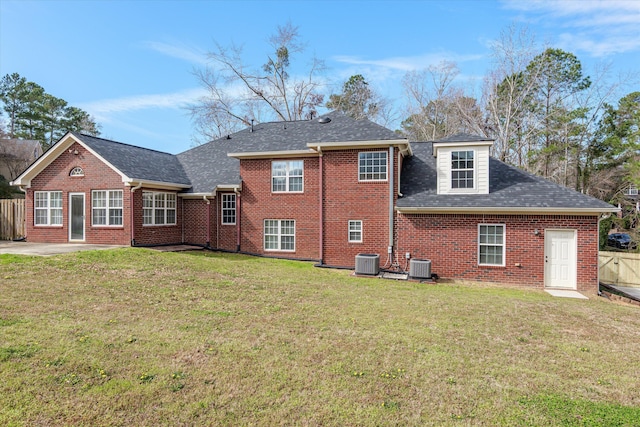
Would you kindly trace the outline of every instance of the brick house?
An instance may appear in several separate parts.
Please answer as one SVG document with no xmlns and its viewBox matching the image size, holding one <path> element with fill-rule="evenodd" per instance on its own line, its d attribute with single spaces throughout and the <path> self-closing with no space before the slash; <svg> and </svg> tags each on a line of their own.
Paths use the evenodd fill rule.
<svg viewBox="0 0 640 427">
<path fill-rule="evenodd" d="M 27 240 L 39 242 L 77 242 L 146 245 L 190 243 L 220 250 L 311 261 L 327 267 L 354 268 L 358 254 L 376 254 L 383 269 L 407 271 L 412 260 L 430 259 L 433 271 L 444 278 L 596 291 L 598 283 L 598 228 L 600 215 L 616 211 L 615 207 L 501 163 L 488 155 L 493 141 L 468 134 L 431 142 L 411 143 L 390 130 L 366 120 L 355 120 L 335 111 L 316 120 L 263 123 L 175 155 L 75 133 L 67 134 L 13 182 L 27 193 Z"/>
</svg>

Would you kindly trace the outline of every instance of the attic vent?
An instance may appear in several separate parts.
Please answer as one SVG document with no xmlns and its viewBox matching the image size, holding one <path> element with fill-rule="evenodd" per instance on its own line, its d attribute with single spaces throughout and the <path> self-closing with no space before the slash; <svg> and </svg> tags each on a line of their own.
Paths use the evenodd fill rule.
<svg viewBox="0 0 640 427">
<path fill-rule="evenodd" d="M 355 258 L 355 274 L 375 275 L 379 274 L 379 262 L 380 256 L 377 254 L 358 254 Z"/>
<path fill-rule="evenodd" d="M 431 260 L 411 259 L 410 262 L 410 271 L 409 276 L 413 278 L 424 279 L 431 279 Z"/>
<path fill-rule="evenodd" d="M 318 123 L 325 124 L 330 122 L 331 120 L 331 118 L 327 117 L 322 117 L 318 119 Z"/>
</svg>

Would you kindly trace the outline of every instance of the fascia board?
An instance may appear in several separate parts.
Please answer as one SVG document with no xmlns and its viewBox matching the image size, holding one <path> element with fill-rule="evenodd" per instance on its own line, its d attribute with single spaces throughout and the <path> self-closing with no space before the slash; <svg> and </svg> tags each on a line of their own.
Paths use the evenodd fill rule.
<svg viewBox="0 0 640 427">
<path fill-rule="evenodd" d="M 241 190 L 241 188 L 242 188 L 240 184 L 222 184 L 216 186 L 213 191 L 214 193 L 220 191 L 226 191 L 233 192 L 236 190 Z"/>
<path fill-rule="evenodd" d="M 443 148 L 460 148 L 478 146 L 493 146 L 493 140 L 488 140 L 484 141 L 462 142 L 433 142 L 433 156 L 437 158 L 437 153 L 438 149 Z"/>
<path fill-rule="evenodd" d="M 125 185 L 133 187 L 140 185 L 145 188 L 164 189 L 168 188 L 175 189 L 187 189 L 192 187 L 186 184 L 173 183 L 157 181 L 131 178 L 125 181 Z"/>
<path fill-rule="evenodd" d="M 213 193 L 177 193 L 178 197 L 185 199 L 203 199 L 203 197 L 215 198 L 215 192 L 211 192 Z"/>
<path fill-rule="evenodd" d="M 382 140 L 360 141 L 332 142 L 311 143 L 307 143 L 308 148 L 316 150 L 318 148 L 323 151 L 370 148 L 385 148 L 391 146 L 403 146 L 408 147 L 404 150 L 410 152 L 411 149 L 408 140 L 404 139 L 398 139 L 396 140 Z"/>
<path fill-rule="evenodd" d="M 273 151 L 255 152 L 233 153 L 228 153 L 227 156 L 239 159 L 253 159 L 276 158 L 283 158 L 306 157 L 317 157 L 318 155 L 317 151 L 307 150 L 284 150 L 282 151 Z"/>
<path fill-rule="evenodd" d="M 473 214 L 499 214 L 538 215 L 547 214 L 558 215 L 562 214 L 575 216 L 584 215 L 596 215 L 606 213 L 615 213 L 621 209 L 614 207 L 608 208 L 583 208 L 579 209 L 573 208 L 556 208 L 542 207 L 538 208 L 534 207 L 509 207 L 505 208 L 487 207 L 396 207 L 395 209 L 398 213 L 407 214 L 427 214 L 431 213 L 438 214 L 454 214 L 458 213 Z"/>
</svg>

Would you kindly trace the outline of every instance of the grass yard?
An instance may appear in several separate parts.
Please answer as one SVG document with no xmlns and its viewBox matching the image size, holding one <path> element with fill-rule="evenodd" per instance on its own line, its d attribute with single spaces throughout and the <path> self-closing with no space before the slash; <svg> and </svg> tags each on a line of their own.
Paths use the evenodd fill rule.
<svg viewBox="0 0 640 427">
<path fill-rule="evenodd" d="M 163 426 L 220 425 L 383 426 L 387 425 L 640 426 L 640 309 L 592 297 L 589 301 L 554 298 L 543 292 L 458 284 L 424 284 L 352 277 L 350 271 L 319 269 L 306 263 L 205 252 L 167 253 L 131 248 L 70 254 L 46 258 L 0 255 L 0 426 Z"/>
</svg>

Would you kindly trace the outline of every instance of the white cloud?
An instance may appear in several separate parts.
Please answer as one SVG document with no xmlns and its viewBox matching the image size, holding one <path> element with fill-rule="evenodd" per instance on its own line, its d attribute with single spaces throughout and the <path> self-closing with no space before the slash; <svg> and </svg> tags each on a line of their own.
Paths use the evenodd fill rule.
<svg viewBox="0 0 640 427">
<path fill-rule="evenodd" d="M 555 30 L 560 29 L 557 42 L 566 49 L 583 51 L 595 57 L 601 57 L 609 55 L 636 51 L 640 49 L 640 0 L 587 0 L 579 1 L 545 0 L 504 0 L 503 3 L 507 9 L 518 10 L 525 14 L 525 19 L 530 19 Z"/>
<path fill-rule="evenodd" d="M 207 65 L 207 53 L 198 48 L 178 43 L 174 43 L 156 42 L 152 41 L 143 43 L 144 46 L 162 54 L 168 56 L 184 60 L 199 65 Z"/>
<path fill-rule="evenodd" d="M 352 56 L 337 56 L 333 58 L 335 61 L 355 65 L 376 67 L 384 69 L 402 71 L 404 72 L 414 70 L 423 69 L 446 60 L 457 62 L 464 62 L 482 59 L 482 55 L 462 55 L 442 52 L 444 53 L 435 53 L 416 56 L 398 57 L 394 57 L 370 60 Z"/>
<path fill-rule="evenodd" d="M 91 114 L 99 121 L 109 122 L 112 114 L 150 109 L 180 109 L 197 100 L 206 94 L 205 89 L 197 88 L 172 93 L 164 94 L 141 95 L 111 99 L 101 100 L 85 103 L 79 106 L 81 108 Z"/>
</svg>

